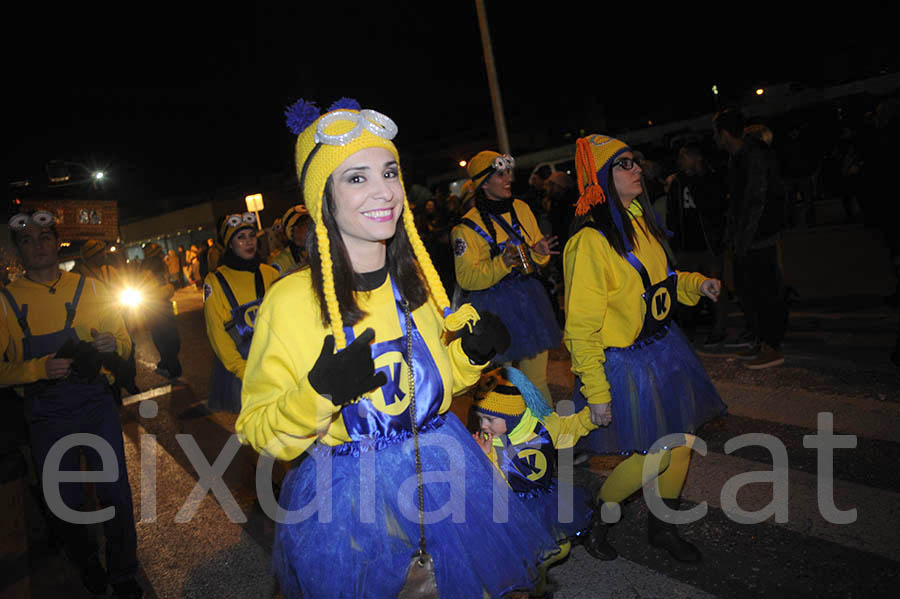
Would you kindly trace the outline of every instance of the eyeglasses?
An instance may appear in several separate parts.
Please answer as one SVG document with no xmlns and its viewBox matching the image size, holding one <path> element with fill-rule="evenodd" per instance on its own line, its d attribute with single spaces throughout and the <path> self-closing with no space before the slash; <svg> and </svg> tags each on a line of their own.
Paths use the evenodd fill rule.
<svg viewBox="0 0 900 599">
<path fill-rule="evenodd" d="M 611 165 L 614 167 L 619 166 L 624 170 L 630 170 L 636 165 L 640 167 L 642 162 L 639 159 L 624 157 L 616 161 Z"/>
<path fill-rule="evenodd" d="M 20 213 L 12 216 L 8 222 L 9 228 L 13 230 L 22 230 L 31 222 L 40 227 L 45 227 L 53 225 L 55 221 L 54 217 L 49 211 L 39 210 L 32 214 Z"/>
</svg>

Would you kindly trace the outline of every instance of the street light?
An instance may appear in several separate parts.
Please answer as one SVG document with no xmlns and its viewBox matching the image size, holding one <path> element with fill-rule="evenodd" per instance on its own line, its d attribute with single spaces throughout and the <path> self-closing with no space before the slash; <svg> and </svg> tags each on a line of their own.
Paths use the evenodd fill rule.
<svg viewBox="0 0 900 599">
<path fill-rule="evenodd" d="M 262 230 L 261 222 L 258 212 L 264 209 L 263 197 L 262 194 L 253 194 L 245 197 L 245 201 L 248 212 L 253 212 L 256 216 L 256 220 L 259 230 Z"/>
<path fill-rule="evenodd" d="M 45 168 L 52 187 L 60 187 L 83 184 L 92 182 L 95 187 L 105 178 L 105 172 L 95 170 L 82 163 L 70 161 L 53 160 L 47 163 Z M 83 179 L 73 180 L 70 172 L 69 167 L 77 167 L 81 169 L 86 173 L 87 177 Z"/>
<path fill-rule="evenodd" d="M 458 163 L 460 167 L 464 167 L 467 165 L 467 161 L 465 160 L 460 160 Z"/>
</svg>

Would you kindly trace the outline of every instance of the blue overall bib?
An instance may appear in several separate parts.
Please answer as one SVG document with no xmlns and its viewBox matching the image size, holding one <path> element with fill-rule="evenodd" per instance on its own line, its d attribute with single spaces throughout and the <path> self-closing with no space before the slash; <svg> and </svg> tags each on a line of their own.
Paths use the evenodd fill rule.
<svg viewBox="0 0 900 599">
<path fill-rule="evenodd" d="M 262 301 L 261 296 L 244 304 L 239 304 L 232 290 L 223 274 L 216 270 L 215 275 L 229 304 L 231 312 L 231 321 L 226 324 L 226 329 L 234 340 L 238 353 L 246 360 L 248 356 L 253 334 L 253 326 L 258 307 Z M 241 380 L 226 368 L 214 352 L 208 406 L 212 410 L 239 413 L 241 408 L 241 394 L 242 384 Z"/>
<path fill-rule="evenodd" d="M 65 379 L 50 381 L 44 380 L 25 386 L 25 415 L 29 430 L 31 448 L 37 471 L 42 473 L 47 455 L 56 442 L 68 435 L 86 433 L 98 436 L 112 447 L 117 464 L 106 464 L 106 469 L 118 469 L 118 476 L 113 482 L 94 482 L 98 499 L 102 507 L 111 506 L 115 508 L 114 517 L 103 523 L 106 542 L 106 560 L 110 581 L 118 582 L 133 578 L 137 570 L 136 537 L 131 491 L 128 479 L 121 425 L 111 390 L 102 372 L 94 381 L 88 381 L 73 374 Z M 0 289 L 12 309 L 23 332 L 23 360 L 40 358 L 55 353 L 69 338 L 77 342 L 78 338 L 72 325 L 86 278 L 81 276 L 72 300 L 66 303 L 66 322 L 61 330 L 41 335 L 32 335 L 28 321 L 28 304 L 19 306 L 7 288 Z M 57 520 L 69 557 L 81 567 L 96 553 L 97 549 L 85 526 Z M 98 453 L 90 446 L 72 447 L 63 455 L 58 465 L 50 464 L 60 471 L 79 471 L 81 467 L 80 456 L 84 454 L 89 470 L 100 471 L 104 466 Z M 85 495 L 83 482 L 59 483 L 60 494 L 66 506 L 74 510 L 83 510 Z"/>
</svg>

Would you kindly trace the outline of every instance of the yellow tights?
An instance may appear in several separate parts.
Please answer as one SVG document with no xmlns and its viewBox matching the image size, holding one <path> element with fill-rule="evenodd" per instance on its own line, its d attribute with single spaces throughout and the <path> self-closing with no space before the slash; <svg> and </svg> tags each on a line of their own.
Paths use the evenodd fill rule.
<svg viewBox="0 0 900 599">
<path fill-rule="evenodd" d="M 540 563 L 538 567 L 540 579 L 535 589 L 530 595 L 539 597 L 544 595 L 547 590 L 547 570 L 556 563 L 566 558 L 570 551 L 571 547 L 570 541 L 564 541 L 558 545 L 561 552 Z"/>
<path fill-rule="evenodd" d="M 651 473 L 644 479 L 643 474 L 644 463 L 647 456 L 635 453 L 617 466 L 604 483 L 600 490 L 599 497 L 602 502 L 609 502 L 620 503 L 648 483 L 657 478 L 659 485 L 660 497 L 668 499 L 675 499 L 680 495 L 687 473 L 690 461 L 692 437 L 688 436 L 688 443 L 684 446 L 678 447 L 665 451 L 662 455 L 657 473 Z"/>
</svg>

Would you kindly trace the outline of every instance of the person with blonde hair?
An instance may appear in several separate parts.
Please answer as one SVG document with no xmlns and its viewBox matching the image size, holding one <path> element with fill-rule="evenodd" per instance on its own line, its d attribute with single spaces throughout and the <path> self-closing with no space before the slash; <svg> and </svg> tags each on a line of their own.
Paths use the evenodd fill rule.
<svg viewBox="0 0 900 599">
<path fill-rule="evenodd" d="M 499 597 L 509 591 L 530 587 L 537 578 L 537 566 L 546 552 L 556 551 L 556 544 L 514 494 L 509 493 L 507 522 L 495 521 L 487 494 L 499 475 L 457 417 L 448 411 L 452 396 L 474 385 L 486 364 L 509 344 L 507 332 L 496 317 L 464 305 L 454 312 L 416 229 L 404 188 L 394 137 L 398 127 L 389 117 L 343 98 L 322 114 L 316 105 L 301 99 L 287 110 L 288 125 L 297 136 L 295 158 L 299 182 L 312 223 L 309 266 L 282 277 L 269 291 L 259 311 L 244 376 L 241 413 L 235 426 L 240 439 L 264 454 L 296 463 L 285 478 L 279 499 L 283 510 L 294 514 L 326 493 L 333 517 L 313 517 L 277 523 L 272 562 L 285 597 L 396 597 L 416 579 L 427 581 L 433 595 L 445 598 Z M 330 483 L 323 491 L 317 482 L 322 463 L 329 463 Z"/>
</svg>

